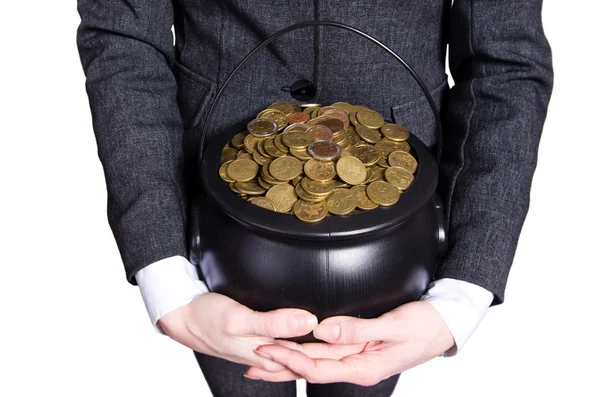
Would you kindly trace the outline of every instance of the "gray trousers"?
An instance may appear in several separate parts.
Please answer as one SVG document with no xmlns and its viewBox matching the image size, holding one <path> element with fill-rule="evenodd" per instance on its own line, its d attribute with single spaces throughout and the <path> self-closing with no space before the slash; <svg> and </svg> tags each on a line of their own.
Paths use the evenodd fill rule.
<svg viewBox="0 0 600 397">
<path fill-rule="evenodd" d="M 232 362 L 227 360 L 194 351 L 196 359 L 204 375 L 210 389 L 214 397 L 296 397 L 296 381 L 278 382 L 271 382 L 248 379 L 243 376 L 249 366 Z M 375 385 L 366 387 L 350 383 L 311 384 L 307 382 L 306 392 L 308 397 L 388 397 L 392 395 L 399 378 L 400 373 L 380 382 Z"/>
</svg>

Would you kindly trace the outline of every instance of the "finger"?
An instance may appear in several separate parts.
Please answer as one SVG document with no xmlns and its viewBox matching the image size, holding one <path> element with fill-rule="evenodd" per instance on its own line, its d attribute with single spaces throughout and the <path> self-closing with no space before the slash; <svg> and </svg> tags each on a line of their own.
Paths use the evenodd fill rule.
<svg viewBox="0 0 600 397">
<path fill-rule="evenodd" d="M 248 310 L 239 318 L 231 320 L 235 323 L 231 329 L 234 334 L 239 335 L 250 335 L 267 336 L 273 338 L 282 338 L 306 335 L 312 331 L 316 326 L 318 322 L 317 317 L 307 311 L 299 309 L 289 309 L 285 308 L 264 312 L 260 312 Z"/>
<path fill-rule="evenodd" d="M 257 350 L 271 357 L 274 361 L 279 362 L 311 383 L 321 383 L 346 382 L 364 385 L 375 384 L 378 377 L 377 372 L 375 368 L 370 368 L 370 363 L 361 355 L 353 355 L 345 357 L 340 360 L 330 359 L 313 359 L 298 351 L 274 344 L 260 346 Z"/>
<path fill-rule="evenodd" d="M 313 343 L 306 343 L 300 344 L 285 340 L 275 339 L 274 343 L 287 348 L 299 351 L 312 358 L 323 358 L 340 359 L 346 356 L 359 353 L 363 351 L 366 345 L 367 344 L 332 344 L 319 342 Z"/>
<path fill-rule="evenodd" d="M 314 337 L 329 343 L 342 344 L 353 344 L 366 343 L 380 340 L 389 341 L 395 341 L 401 331 L 400 327 L 391 323 L 391 319 L 383 317 L 371 319 L 364 319 L 346 316 L 337 316 L 328 318 L 322 321 L 313 332 Z"/>
<path fill-rule="evenodd" d="M 289 369 L 282 364 L 268 358 L 262 357 L 256 354 L 252 365 L 263 370 L 267 372 L 275 373 L 283 371 Z"/>
<path fill-rule="evenodd" d="M 267 371 L 260 368 L 254 367 L 250 367 L 244 375 L 253 378 L 257 378 L 261 380 L 273 382 L 281 382 L 290 381 L 303 378 L 301 376 L 288 369 L 282 371 L 274 372 Z"/>
</svg>

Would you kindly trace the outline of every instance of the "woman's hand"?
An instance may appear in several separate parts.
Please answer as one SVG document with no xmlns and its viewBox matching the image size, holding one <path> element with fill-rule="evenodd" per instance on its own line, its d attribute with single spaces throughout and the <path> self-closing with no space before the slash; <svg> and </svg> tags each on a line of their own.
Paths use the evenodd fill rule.
<svg viewBox="0 0 600 397">
<path fill-rule="evenodd" d="M 454 340 L 450 331 L 437 311 L 429 302 L 418 301 L 403 305 L 375 319 L 363 319 L 345 316 L 330 317 L 322 321 L 314 331 L 314 336 L 329 343 L 313 343 L 297 344 L 292 342 L 276 340 L 274 344 L 268 344 L 258 347 L 257 352 L 286 367 L 284 371 L 274 371 L 256 367 L 249 368 L 245 375 L 251 378 L 277 382 L 303 378 L 312 383 L 348 382 L 364 386 L 370 386 L 438 356 L 454 345 Z"/>
<path fill-rule="evenodd" d="M 281 371 L 287 369 L 280 364 L 257 355 L 254 351 L 258 346 L 275 342 L 273 338 L 284 338 L 305 335 L 312 331 L 317 325 L 317 318 L 308 311 L 300 309 L 286 308 L 265 312 L 257 312 L 222 294 L 210 292 L 198 297 L 188 304 L 165 315 L 159 321 L 159 325 L 168 336 L 193 350 L 235 362 L 252 366 L 267 371 Z"/>
</svg>

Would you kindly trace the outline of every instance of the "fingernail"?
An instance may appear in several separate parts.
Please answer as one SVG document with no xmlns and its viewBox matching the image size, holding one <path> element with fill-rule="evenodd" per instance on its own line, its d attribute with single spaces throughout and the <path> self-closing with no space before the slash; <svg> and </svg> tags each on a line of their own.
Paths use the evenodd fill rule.
<svg viewBox="0 0 600 397">
<path fill-rule="evenodd" d="M 255 349 L 254 352 L 260 356 L 266 359 L 272 360 L 272 356 L 266 353 Z"/>
<path fill-rule="evenodd" d="M 305 330 L 307 326 L 308 327 L 312 330 L 313 329 L 317 326 L 318 322 L 318 321 L 317 317 L 313 315 L 309 316 L 305 315 L 296 315 L 295 317 L 294 315 L 295 323 L 295 329 L 298 330 Z"/>
<path fill-rule="evenodd" d="M 262 378 L 256 377 L 251 375 L 245 374 L 243 374 L 244 377 L 254 380 L 262 380 Z"/>
<path fill-rule="evenodd" d="M 321 325 L 317 327 L 314 331 L 314 336 L 319 339 L 333 341 L 337 340 L 340 336 L 341 330 L 339 324 L 330 324 L 332 325 L 324 324 L 326 325 Z"/>
</svg>

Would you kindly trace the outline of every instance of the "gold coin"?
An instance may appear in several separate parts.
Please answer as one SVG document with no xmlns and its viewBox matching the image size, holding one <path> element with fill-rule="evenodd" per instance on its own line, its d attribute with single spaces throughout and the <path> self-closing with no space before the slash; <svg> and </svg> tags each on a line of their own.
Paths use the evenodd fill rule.
<svg viewBox="0 0 600 397">
<path fill-rule="evenodd" d="M 378 129 L 384 125 L 385 121 L 381 114 L 375 111 L 371 110 L 361 110 L 356 113 L 356 118 L 359 123 L 367 127 L 374 129 Z"/>
<path fill-rule="evenodd" d="M 357 205 L 357 197 L 354 192 L 349 189 L 345 188 L 341 188 L 334 191 L 326 200 L 327 206 L 330 213 L 337 215 L 347 215 L 355 209 Z"/>
<path fill-rule="evenodd" d="M 381 140 L 381 136 L 379 132 L 375 129 L 372 129 L 361 124 L 360 124 L 355 127 L 355 129 L 357 134 L 366 142 L 374 144 Z"/>
<path fill-rule="evenodd" d="M 380 151 L 381 155 L 387 159 L 390 153 L 394 152 L 395 151 L 404 151 L 401 142 L 396 142 L 384 140 L 381 140 L 374 145 L 374 147 Z"/>
<path fill-rule="evenodd" d="M 238 191 L 235 187 L 235 182 L 231 182 L 230 184 L 229 182 L 229 186 L 230 190 L 234 192 L 235 193 L 240 194 L 242 193 Z"/>
<path fill-rule="evenodd" d="M 241 153 L 238 154 L 237 159 L 253 159 L 252 155 L 246 152 L 240 151 Z"/>
<path fill-rule="evenodd" d="M 328 210 L 327 206 L 325 202 L 310 203 L 302 200 L 298 200 L 295 204 L 293 208 L 293 212 L 301 221 L 309 223 L 314 223 L 318 222 L 322 220 L 327 216 Z"/>
<path fill-rule="evenodd" d="M 274 185 L 268 183 L 261 177 L 263 176 L 259 176 L 257 179 L 259 185 L 265 189 L 268 190 Z"/>
<path fill-rule="evenodd" d="M 400 194 L 399 190 L 396 187 L 389 183 L 384 181 L 376 181 L 369 184 L 366 189 L 366 193 L 369 198 L 374 202 L 382 206 L 390 206 L 394 204 L 399 200 Z"/>
<path fill-rule="evenodd" d="M 294 131 L 307 131 L 310 127 L 307 125 L 303 123 L 294 123 L 296 124 L 291 124 L 286 127 L 283 131 L 283 133 L 286 133 Z"/>
<path fill-rule="evenodd" d="M 328 106 L 323 106 L 319 111 L 319 116 L 322 116 L 326 111 L 336 109 L 330 105 L 326 105 Z"/>
<path fill-rule="evenodd" d="M 265 157 L 257 150 L 255 150 L 255 151 L 252 156 L 253 156 L 253 160 L 258 164 L 260 165 L 264 165 L 267 161 L 269 159 Z"/>
<path fill-rule="evenodd" d="M 276 148 L 282 152 L 287 154 L 288 152 L 289 154 L 289 148 L 283 144 L 282 139 L 282 134 L 277 134 L 274 138 L 273 142 Z"/>
<path fill-rule="evenodd" d="M 231 179 L 240 182 L 244 182 L 249 181 L 255 178 L 258 172 L 258 164 L 252 160 L 246 159 L 239 159 L 232 162 L 227 168 L 227 173 Z"/>
<path fill-rule="evenodd" d="M 352 145 L 351 145 L 348 147 L 343 149 L 340 155 L 340 156 L 344 157 L 345 156 L 351 156 L 356 157 L 357 155 L 357 150 L 356 146 Z"/>
<path fill-rule="evenodd" d="M 334 191 L 335 184 L 333 180 L 325 181 L 316 181 L 311 179 L 305 176 L 301 181 L 302 188 L 309 194 L 315 196 L 326 196 Z"/>
<path fill-rule="evenodd" d="M 405 141 L 409 136 L 409 132 L 407 128 L 398 124 L 386 123 L 381 128 L 381 132 L 384 136 L 393 141 Z"/>
<path fill-rule="evenodd" d="M 268 176 L 271 179 L 275 179 L 270 175 L 269 171 L 269 167 L 271 163 L 274 160 L 268 159 L 266 163 L 261 167 L 261 174 L 264 175 Z"/>
<path fill-rule="evenodd" d="M 312 195 L 305 191 L 301 183 L 300 183 L 295 186 L 295 192 L 299 198 L 305 201 L 312 202 L 320 202 L 325 200 L 328 196 L 322 195 L 323 196 L 318 196 Z"/>
<path fill-rule="evenodd" d="M 338 179 L 334 179 L 334 186 L 335 184 L 334 190 L 336 189 L 349 187 L 352 186 Z"/>
<path fill-rule="evenodd" d="M 357 154 L 356 157 L 366 166 L 370 166 L 375 164 L 379 160 L 380 156 L 380 152 L 374 147 L 370 145 L 360 145 L 356 147 Z"/>
<path fill-rule="evenodd" d="M 267 138 L 265 139 L 261 139 L 257 144 L 255 148 L 255 152 L 258 152 L 261 156 L 266 158 L 267 159 L 272 159 L 273 157 L 266 152 L 265 147 L 265 142 L 269 139 Z"/>
<path fill-rule="evenodd" d="M 364 210 L 369 210 L 377 208 L 379 205 L 371 200 L 366 193 L 366 186 L 353 186 L 350 190 L 356 194 L 357 200 L 357 208 Z"/>
<path fill-rule="evenodd" d="M 243 147 L 244 140 L 247 134 L 249 133 L 246 131 L 242 131 L 234 136 L 231 140 L 231 146 L 232 146 L 237 149 L 242 149 Z"/>
<path fill-rule="evenodd" d="M 269 171 L 266 171 L 263 166 L 263 168 L 261 171 L 261 177 L 264 181 L 272 186 L 280 184 L 285 184 L 289 182 L 287 181 L 282 181 L 278 180 L 267 174 L 265 173 Z"/>
<path fill-rule="evenodd" d="M 375 167 L 368 167 L 367 172 L 367 177 L 364 183 L 365 185 L 377 180 L 381 179 L 381 174 L 380 176 L 379 168 Z"/>
<path fill-rule="evenodd" d="M 347 149 L 351 146 L 353 146 L 352 142 L 350 138 L 346 138 L 345 140 L 337 144 L 343 149 Z"/>
<path fill-rule="evenodd" d="M 353 105 L 349 103 L 345 102 L 336 102 L 330 105 L 330 106 L 334 108 L 339 109 L 343 111 L 347 114 L 351 113 L 353 108 Z"/>
<path fill-rule="evenodd" d="M 267 109 L 258 114 L 258 118 L 264 119 L 271 120 L 276 123 L 277 127 L 277 131 L 283 130 L 288 124 L 287 115 L 279 110 L 273 109 Z"/>
<path fill-rule="evenodd" d="M 414 174 L 416 170 L 418 165 L 416 160 L 413 156 L 406 152 L 402 151 L 396 151 L 391 153 L 390 153 L 388 157 L 388 161 L 391 166 L 397 166 L 405 169 L 412 174 Z"/>
<path fill-rule="evenodd" d="M 266 190 L 258 184 L 256 180 L 252 180 L 245 182 L 236 182 L 234 186 L 240 192 L 244 194 L 251 195 L 259 195 L 264 194 Z"/>
<path fill-rule="evenodd" d="M 379 167 L 386 168 L 390 167 L 390 166 L 387 160 L 387 156 L 381 156 L 379 160 L 376 164 Z"/>
<path fill-rule="evenodd" d="M 267 154 L 273 157 L 282 157 L 287 155 L 287 153 L 283 151 L 279 150 L 275 144 L 275 137 L 269 137 L 271 138 L 266 138 L 266 140 L 264 144 L 264 149 Z"/>
<path fill-rule="evenodd" d="M 274 109 L 279 111 L 283 113 L 287 116 L 295 112 L 295 107 L 292 103 L 283 101 L 279 101 L 281 102 L 276 102 L 272 104 L 267 108 L 270 109 Z"/>
<path fill-rule="evenodd" d="M 266 196 L 268 198 L 273 202 L 276 211 L 284 213 L 290 211 L 298 198 L 296 194 L 293 186 L 288 183 L 273 186 L 272 188 L 267 191 Z"/>
<path fill-rule="evenodd" d="M 349 115 L 349 119 L 352 125 L 357 126 L 359 124 L 360 124 L 356 118 L 356 116 L 357 112 L 351 112 Z"/>
<path fill-rule="evenodd" d="M 229 183 L 236 182 L 228 176 L 227 171 L 227 167 L 235 160 L 229 160 L 221 165 L 219 169 L 219 174 L 221 178 L 225 181 Z"/>
<path fill-rule="evenodd" d="M 398 149 L 396 150 L 401 151 L 410 152 L 411 147 L 407 141 L 403 141 L 397 142 L 393 141 L 386 137 L 385 136 L 382 140 L 382 142 L 392 142 L 398 145 Z"/>
<path fill-rule="evenodd" d="M 355 127 L 351 126 L 350 126 L 345 130 L 347 137 L 349 137 L 351 144 L 355 145 L 361 140 L 360 136 L 356 133 Z"/>
<path fill-rule="evenodd" d="M 352 185 L 357 185 L 363 183 L 367 177 L 367 172 L 364 164 L 357 158 L 349 156 L 339 158 L 336 164 L 336 168 L 338 176 L 345 182 Z"/>
<path fill-rule="evenodd" d="M 357 113 L 362 110 L 370 110 L 368 111 L 372 110 L 367 107 L 359 105 L 353 105 L 352 111 Z"/>
<path fill-rule="evenodd" d="M 341 130 L 333 134 L 332 142 L 339 143 L 345 140 L 347 136 L 345 130 Z"/>
<path fill-rule="evenodd" d="M 300 104 L 300 107 L 306 109 L 311 109 L 318 108 L 322 106 L 321 104 L 313 103 L 309 103 L 307 104 Z"/>
<path fill-rule="evenodd" d="M 306 148 L 297 149 L 295 148 L 290 148 L 289 150 L 291 155 L 301 160 L 308 160 L 312 158 L 308 152 Z"/>
<path fill-rule="evenodd" d="M 302 173 L 292 180 L 292 183 L 294 187 L 299 184 L 304 177 Z"/>
<path fill-rule="evenodd" d="M 283 181 L 289 181 L 293 179 L 299 175 L 302 171 L 302 164 L 298 159 L 291 156 L 285 156 L 276 159 L 270 164 L 269 169 L 270 174 L 276 179 Z"/>
<path fill-rule="evenodd" d="M 307 176 L 312 179 L 318 181 L 327 181 L 333 179 L 336 175 L 336 168 L 333 162 L 329 161 L 322 161 L 312 158 L 308 160 L 304 166 L 304 171 Z"/>
<path fill-rule="evenodd" d="M 230 147 L 225 147 L 222 151 L 221 160 L 221 164 L 222 164 L 229 161 L 235 160 L 237 157 L 238 150 L 234 148 Z"/>
<path fill-rule="evenodd" d="M 257 196 L 259 197 L 250 197 L 248 201 L 252 203 L 252 204 L 268 210 L 275 211 L 275 207 L 273 203 L 269 198 L 261 196 Z"/>
<path fill-rule="evenodd" d="M 299 149 L 308 147 L 312 141 L 312 136 L 308 133 L 304 131 L 293 131 L 283 134 L 282 139 L 282 143 L 290 148 L 294 148 Z"/>
<path fill-rule="evenodd" d="M 257 137 L 251 134 L 249 134 L 245 137 L 243 145 L 246 151 L 251 154 L 254 152 L 258 143 L 262 138 Z"/>
<path fill-rule="evenodd" d="M 385 179 L 397 188 L 401 190 L 405 190 L 413 183 L 414 177 L 412 173 L 403 168 L 395 166 L 385 169 Z"/>
</svg>

